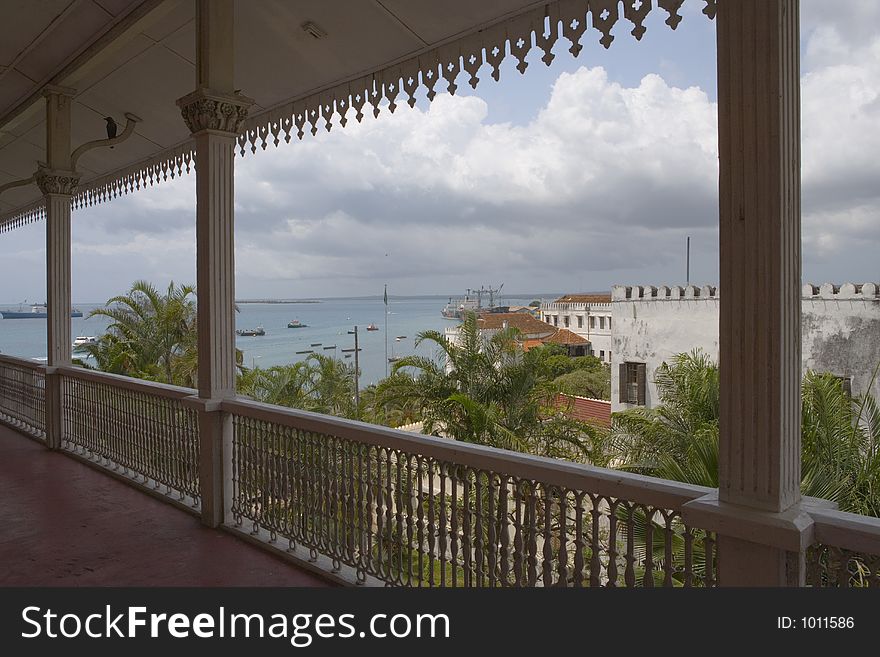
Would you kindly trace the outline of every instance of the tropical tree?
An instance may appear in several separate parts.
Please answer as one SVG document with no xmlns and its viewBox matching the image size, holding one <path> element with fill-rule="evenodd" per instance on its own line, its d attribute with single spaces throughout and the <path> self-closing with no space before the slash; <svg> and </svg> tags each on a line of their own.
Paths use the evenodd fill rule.
<svg viewBox="0 0 880 657">
<path fill-rule="evenodd" d="M 190 369 L 183 364 L 196 361 L 195 339 L 196 329 L 195 288 L 190 285 L 177 285 L 172 281 L 165 292 L 161 292 L 148 282 L 140 280 L 134 283 L 128 293 L 110 298 L 105 306 L 92 311 L 88 316 L 106 316 L 110 321 L 107 331 L 96 344 L 86 346 L 87 353 L 95 359 L 98 368 L 105 371 L 169 383 L 192 384 Z"/>
<path fill-rule="evenodd" d="M 237 391 L 261 402 L 349 418 L 358 418 L 358 410 L 354 401 L 354 368 L 337 359 L 320 354 L 312 354 L 308 359 L 292 364 L 261 368 L 243 369 L 237 381 Z"/>
<path fill-rule="evenodd" d="M 428 343 L 435 345 L 438 358 L 410 356 L 395 362 L 392 375 L 379 383 L 371 394 L 367 417 L 420 417 L 425 432 L 464 441 L 554 457 L 581 460 L 589 457 L 599 431 L 590 425 L 568 418 L 555 403 L 559 390 L 548 375 L 548 367 L 541 353 L 524 353 L 518 340 L 519 333 L 514 327 L 498 331 L 489 337 L 482 336 L 475 314 L 467 314 L 461 326 L 458 339 L 454 341 L 437 331 L 424 331 L 417 336 L 417 345 Z"/>
<path fill-rule="evenodd" d="M 661 404 L 654 409 L 638 408 L 615 414 L 611 435 L 613 462 L 617 467 L 663 478 L 711 487 L 718 487 L 719 378 L 717 366 L 702 352 L 696 351 L 689 354 L 680 354 L 659 368 L 655 379 Z M 808 372 L 802 385 L 802 494 L 836 501 L 842 510 L 880 517 L 880 409 L 875 398 L 869 394 L 852 399 L 833 375 Z"/>
</svg>

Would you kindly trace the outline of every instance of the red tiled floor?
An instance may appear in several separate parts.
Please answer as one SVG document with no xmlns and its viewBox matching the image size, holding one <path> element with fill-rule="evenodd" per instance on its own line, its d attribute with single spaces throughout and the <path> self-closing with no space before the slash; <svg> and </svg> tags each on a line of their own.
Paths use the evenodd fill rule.
<svg viewBox="0 0 880 657">
<path fill-rule="evenodd" d="M 40 445 L 0 425 L 0 586 L 330 586 L 328 582 L 270 555 L 229 534 L 202 526 L 197 518 L 64 455 L 50 452 Z"/>
</svg>

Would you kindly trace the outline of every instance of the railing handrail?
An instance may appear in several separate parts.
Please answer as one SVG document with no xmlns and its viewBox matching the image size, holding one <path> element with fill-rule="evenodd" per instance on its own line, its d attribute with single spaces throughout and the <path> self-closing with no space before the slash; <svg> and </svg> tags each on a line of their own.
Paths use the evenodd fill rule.
<svg viewBox="0 0 880 657">
<path fill-rule="evenodd" d="M 194 389 L 157 382 L 133 378 L 122 375 L 75 367 L 63 366 L 56 369 L 62 376 L 88 381 L 115 386 L 125 389 L 173 399 L 181 399 L 195 395 L 198 392 Z"/>
<path fill-rule="evenodd" d="M 28 359 L 8 355 L 4 354 L 0 354 L 0 363 L 23 367 L 34 370 L 43 371 L 45 370 L 45 364 Z"/>
<path fill-rule="evenodd" d="M 221 407 L 223 411 L 300 430 L 331 435 L 341 438 L 435 458 L 442 461 L 513 476 L 521 479 L 534 480 L 568 489 L 586 491 L 593 494 L 621 499 L 653 507 L 677 510 L 685 503 L 706 495 L 714 489 L 587 465 L 564 461 L 397 430 L 356 421 L 272 405 L 238 397 L 222 401 Z"/>
<path fill-rule="evenodd" d="M 880 518 L 829 509 L 807 509 L 814 522 L 815 541 L 819 543 L 865 554 L 880 555 Z"/>
</svg>

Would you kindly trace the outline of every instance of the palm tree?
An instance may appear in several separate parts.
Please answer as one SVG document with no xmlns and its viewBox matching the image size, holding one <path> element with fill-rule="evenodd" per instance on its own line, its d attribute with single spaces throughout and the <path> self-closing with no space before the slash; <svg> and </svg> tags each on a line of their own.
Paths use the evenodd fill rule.
<svg viewBox="0 0 880 657">
<path fill-rule="evenodd" d="M 719 387 L 718 368 L 703 352 L 676 355 L 670 364 L 661 366 L 655 378 L 661 405 L 652 409 L 638 408 L 615 414 L 611 437 L 617 467 L 659 477 L 710 487 L 718 487 L 718 429 Z M 853 399 L 845 392 L 838 379 L 829 374 L 807 372 L 802 387 L 802 494 L 838 502 L 841 510 L 880 517 L 880 409 L 875 398 L 869 394 Z"/>
<path fill-rule="evenodd" d="M 295 364 L 275 366 L 265 369 L 261 368 L 243 369 L 238 379 L 237 388 L 239 392 L 262 402 L 348 418 L 357 418 L 357 411 L 354 401 L 354 369 L 340 360 L 321 354 L 313 354 L 308 358 Z"/>
<path fill-rule="evenodd" d="M 134 283 L 128 293 L 111 298 L 104 307 L 93 310 L 88 316 L 104 316 L 111 320 L 106 334 L 100 338 L 98 344 L 88 346 L 87 350 L 102 370 L 161 381 L 172 384 L 180 380 L 183 370 L 175 378 L 175 361 L 195 361 L 196 328 L 195 289 L 190 285 L 177 285 L 172 281 L 163 295 L 149 282 L 141 280 Z M 192 383 L 188 379 L 184 384 Z"/>
<path fill-rule="evenodd" d="M 425 331 L 418 335 L 416 345 L 431 343 L 437 348 L 439 359 L 411 355 L 395 363 L 392 375 L 379 383 L 370 398 L 372 417 L 420 417 L 425 433 L 445 436 L 457 440 L 572 460 L 585 460 L 597 443 L 598 429 L 569 418 L 554 403 L 558 392 L 539 353 L 524 353 L 518 340 L 519 332 L 513 328 L 498 331 L 488 338 L 482 335 L 475 314 L 469 313 L 461 325 L 458 341 L 452 341 L 439 331 Z"/>
</svg>

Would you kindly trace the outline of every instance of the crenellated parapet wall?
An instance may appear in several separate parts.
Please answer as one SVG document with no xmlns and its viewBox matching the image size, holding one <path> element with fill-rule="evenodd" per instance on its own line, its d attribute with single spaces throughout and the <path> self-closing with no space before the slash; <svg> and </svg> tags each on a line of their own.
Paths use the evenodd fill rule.
<svg viewBox="0 0 880 657">
<path fill-rule="evenodd" d="M 880 301 L 880 283 L 863 283 L 859 284 L 847 283 L 840 285 L 825 283 L 820 285 L 804 284 L 802 288 L 802 298 L 806 300 L 813 299 L 836 300 L 857 300 L 862 299 L 867 300 Z"/>
<path fill-rule="evenodd" d="M 612 301 L 656 301 L 690 299 L 719 299 L 719 288 L 710 285 L 696 286 L 691 285 L 685 286 L 627 286 L 617 285 L 612 287 Z M 818 299 L 831 300 L 873 300 L 880 301 L 880 283 L 845 283 L 841 285 L 826 283 L 820 285 L 804 284 L 802 288 L 802 296 L 804 300 Z"/>
<path fill-rule="evenodd" d="M 618 285 L 612 287 L 612 301 L 624 301 L 631 300 L 656 301 L 690 299 L 718 299 L 718 288 L 710 285 L 696 286 L 691 285 L 683 286 L 668 286 L 664 285 L 658 286 L 647 285 L 643 286 L 626 286 Z"/>
<path fill-rule="evenodd" d="M 645 364 L 644 400 L 649 407 L 661 403 L 654 378 L 658 368 L 678 354 L 700 349 L 717 362 L 720 353 L 719 324 L 722 301 L 717 288 L 710 286 L 616 286 L 612 288 L 612 398 L 615 412 L 629 405 L 621 400 L 621 365 L 628 363 Z M 802 375 L 809 371 L 832 374 L 844 381 L 854 397 L 869 391 L 880 399 L 880 381 L 873 376 L 880 359 L 880 283 L 858 283 L 802 285 L 800 326 Z M 754 303 L 761 304 L 765 295 L 755 290 Z"/>
</svg>

